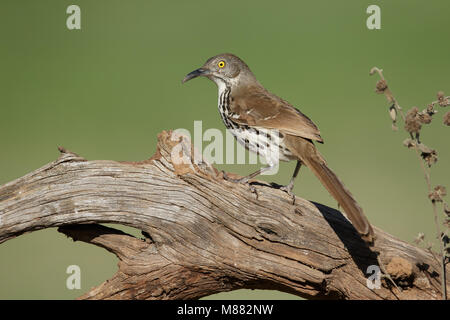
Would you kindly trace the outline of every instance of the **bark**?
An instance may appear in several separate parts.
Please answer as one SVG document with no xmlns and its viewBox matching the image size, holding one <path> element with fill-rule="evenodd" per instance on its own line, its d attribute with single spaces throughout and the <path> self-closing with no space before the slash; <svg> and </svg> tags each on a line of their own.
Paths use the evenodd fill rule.
<svg viewBox="0 0 450 320">
<path fill-rule="evenodd" d="M 27 232 L 54 227 L 73 239 L 101 246 L 119 257 L 118 271 L 112 278 L 83 295 L 80 299 L 195 299 L 215 293 L 243 288 L 278 290 L 307 298 L 324 299 L 440 299 L 439 261 L 432 253 L 398 239 L 375 227 L 376 241 L 373 248 L 367 247 L 350 223 L 339 211 L 297 197 L 294 206 L 288 195 L 273 185 L 255 180 L 250 186 L 226 181 L 221 173 L 201 158 L 198 163 L 192 159 L 193 149 L 187 138 L 163 131 L 158 137 L 158 150 L 151 159 L 140 162 L 89 161 L 60 147 L 61 155 L 57 160 L 25 176 L 0 187 L 0 243 Z M 377 264 L 378 253 L 386 270 L 397 283 L 398 289 L 383 279 L 381 289 L 370 289 L 367 285 L 367 267 Z M 118 230 L 100 225 L 102 223 L 122 224 L 142 230 L 145 239 L 139 239 Z M 179 156 L 184 157 L 185 163 L 179 163 Z"/>
</svg>

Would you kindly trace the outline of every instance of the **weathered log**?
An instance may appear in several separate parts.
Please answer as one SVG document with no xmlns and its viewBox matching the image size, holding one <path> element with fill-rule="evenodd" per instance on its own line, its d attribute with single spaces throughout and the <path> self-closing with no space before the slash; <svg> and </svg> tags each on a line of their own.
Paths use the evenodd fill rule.
<svg viewBox="0 0 450 320">
<path fill-rule="evenodd" d="M 275 186 L 259 181 L 252 182 L 252 187 L 223 180 L 223 175 L 204 160 L 197 163 L 191 159 L 192 147 L 186 137 L 172 136 L 171 132 L 162 132 L 158 138 L 158 150 L 151 159 L 140 162 L 90 161 L 61 148 L 61 155 L 57 160 L 25 176 L 0 187 L 0 243 L 28 232 L 53 227 L 74 239 L 101 246 L 119 257 L 118 271 L 112 278 L 83 295 L 80 299 L 195 299 L 215 293 L 243 288 L 279 290 L 307 298 L 326 299 L 440 299 L 439 263 L 432 253 L 395 238 L 375 227 L 377 239 L 373 248 L 367 247 L 347 219 L 338 211 L 297 197 L 294 206 L 288 195 Z M 377 265 L 377 252 L 401 291 L 384 281 L 380 289 L 370 289 L 367 285 L 367 266 Z M 100 225 L 100 223 L 114 223 L 133 227 L 143 231 L 146 239 L 139 239 L 118 230 Z M 180 152 L 188 162 L 182 164 L 175 161 Z"/>
</svg>

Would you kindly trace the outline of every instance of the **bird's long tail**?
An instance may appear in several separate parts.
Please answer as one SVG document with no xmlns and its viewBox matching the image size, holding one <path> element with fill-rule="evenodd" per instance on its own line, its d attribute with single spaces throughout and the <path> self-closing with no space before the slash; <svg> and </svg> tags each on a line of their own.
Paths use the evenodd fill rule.
<svg viewBox="0 0 450 320">
<path fill-rule="evenodd" d="M 287 135 L 284 141 L 289 150 L 296 156 L 308 167 L 309 167 L 324 186 L 344 210 L 348 218 L 361 236 L 367 243 L 373 243 L 374 239 L 374 232 L 362 209 L 353 197 L 349 190 L 344 185 L 332 170 L 327 166 L 326 162 L 316 148 L 313 143 L 308 140 L 299 137 Z"/>
</svg>

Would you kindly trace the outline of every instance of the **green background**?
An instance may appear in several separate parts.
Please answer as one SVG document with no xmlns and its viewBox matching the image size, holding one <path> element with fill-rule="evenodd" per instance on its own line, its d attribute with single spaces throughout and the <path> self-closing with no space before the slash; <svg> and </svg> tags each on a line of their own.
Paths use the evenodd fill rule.
<svg viewBox="0 0 450 320">
<path fill-rule="evenodd" d="M 232 52 L 244 59 L 265 87 L 298 107 L 318 125 L 326 143 L 318 147 L 329 163 L 357 198 L 372 223 L 406 241 L 412 241 L 418 232 L 424 232 L 431 241 L 435 236 L 431 207 L 426 196 L 427 190 L 419 164 L 413 152 L 401 146 L 406 134 L 392 131 L 385 98 L 373 92 L 377 78 L 368 76 L 370 68 L 375 65 L 383 68 L 390 86 L 404 109 L 417 105 L 422 109 L 435 98 L 438 90 L 450 91 L 450 32 L 450 1 L 399 0 L 377 1 L 219 1 L 132 1 L 0 0 L 0 185 L 11 181 L 57 158 L 59 144 L 89 159 L 140 160 L 150 157 L 155 150 L 156 135 L 162 130 L 180 128 L 193 129 L 193 120 L 203 120 L 203 129 L 224 128 L 217 110 L 217 89 L 212 82 L 202 79 L 181 85 L 181 79 L 211 56 L 224 52 Z M 101 248 L 69 240 L 53 228 L 24 235 L 0 245 L 0 299 L 73 299 L 112 276 L 117 268 L 117 258 Z M 442 116 L 446 110 L 440 109 L 433 124 L 423 129 L 423 141 L 438 150 L 440 159 L 432 172 L 433 183 L 450 186 L 448 129 L 442 125 Z M 335 202 L 308 169 L 303 169 L 294 190 L 299 196 L 335 207 Z M 278 292 L 241 290 L 212 296 L 216 298 L 295 298 Z M 66 28 L 66 9 L 71 3 L 81 6 L 82 29 L 71 31 Z M 82 274 L 81 290 L 66 290 L 66 267 L 73 264 L 80 265 Z M 381 6 L 382 29 L 370 31 L 366 26 L 366 9 L 371 3 Z M 287 183 L 295 163 L 283 163 L 277 176 L 264 176 L 264 180 Z M 219 165 L 218 168 L 246 174 L 255 168 L 247 165 Z"/>
</svg>

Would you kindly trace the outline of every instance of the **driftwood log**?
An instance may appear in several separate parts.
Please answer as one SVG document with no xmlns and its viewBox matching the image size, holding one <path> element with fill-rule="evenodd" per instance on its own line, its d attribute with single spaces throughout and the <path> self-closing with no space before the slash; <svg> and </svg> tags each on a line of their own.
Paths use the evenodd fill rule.
<svg viewBox="0 0 450 320">
<path fill-rule="evenodd" d="M 25 176 L 0 187 L 0 243 L 27 232 L 54 227 L 73 239 L 101 246 L 119 257 L 118 271 L 112 278 L 83 295 L 80 299 L 194 299 L 220 292 L 244 288 L 279 290 L 306 298 L 325 299 L 441 299 L 438 258 L 428 251 L 399 240 L 377 228 L 375 246 L 369 249 L 360 239 L 353 227 L 339 211 L 297 197 L 295 206 L 286 193 L 269 184 L 256 181 L 252 186 L 232 183 L 223 179 L 223 174 L 204 161 L 196 162 L 192 160 L 193 149 L 187 138 L 163 131 L 158 138 L 158 150 L 151 159 L 140 162 L 89 161 L 60 147 L 61 155 L 57 160 Z M 370 289 L 367 285 L 367 266 L 377 265 L 377 252 L 386 270 L 397 284 L 397 288 L 384 281 L 379 289 Z M 115 223 L 140 229 L 145 237 L 140 239 L 98 223 Z M 185 157 L 185 164 L 174 160 L 174 155 Z"/>
</svg>

